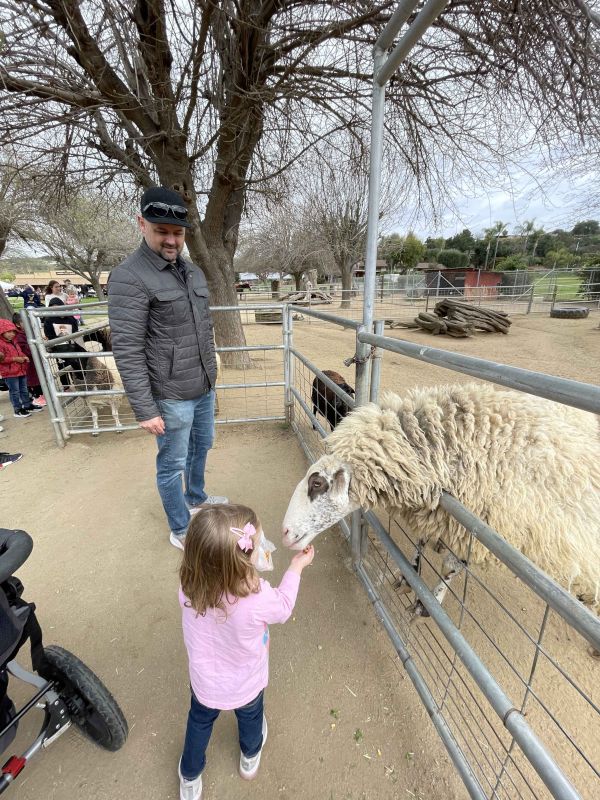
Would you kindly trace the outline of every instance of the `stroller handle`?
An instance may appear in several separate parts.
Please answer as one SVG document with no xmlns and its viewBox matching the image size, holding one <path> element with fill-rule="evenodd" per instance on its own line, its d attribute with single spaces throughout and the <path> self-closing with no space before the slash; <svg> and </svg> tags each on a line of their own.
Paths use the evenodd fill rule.
<svg viewBox="0 0 600 800">
<path fill-rule="evenodd" d="M 0 528 L 0 583 L 4 582 L 16 572 L 25 562 L 29 556 L 33 548 L 33 541 L 30 535 L 22 530 Z"/>
</svg>

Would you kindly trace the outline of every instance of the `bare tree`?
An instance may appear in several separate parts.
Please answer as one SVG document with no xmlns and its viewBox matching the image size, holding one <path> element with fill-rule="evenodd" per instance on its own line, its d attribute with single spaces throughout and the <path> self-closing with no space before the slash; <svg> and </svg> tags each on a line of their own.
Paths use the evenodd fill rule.
<svg viewBox="0 0 600 800">
<path fill-rule="evenodd" d="M 305 207 L 288 199 L 283 202 L 263 209 L 260 215 L 254 215 L 251 226 L 247 232 L 241 234 L 239 255 L 236 261 L 236 269 L 254 272 L 258 274 L 280 273 L 282 277 L 287 274 L 294 276 L 296 288 L 300 290 L 302 276 L 307 270 L 316 269 L 322 272 L 330 270 L 332 265 L 331 252 L 315 230 Z"/>
<path fill-rule="evenodd" d="M 356 168 L 338 168 L 332 166 L 326 168 L 315 178 L 308 199 L 309 213 L 316 231 L 329 251 L 339 271 L 342 281 L 341 308 L 350 307 L 350 290 L 352 286 L 352 268 L 364 253 L 366 240 L 368 201 L 368 175 L 364 169 Z"/>
<path fill-rule="evenodd" d="M 20 162 L 14 152 L 8 151 L 0 155 L 0 258 L 4 253 L 9 243 L 26 243 L 31 240 L 32 228 L 40 206 L 51 190 L 47 176 L 38 172 L 30 166 Z M 0 317 L 11 320 L 13 309 L 0 286 Z"/>
<path fill-rule="evenodd" d="M 67 200 L 58 208 L 41 210 L 37 222 L 30 232 L 30 237 L 60 266 L 86 279 L 94 288 L 99 299 L 104 296 L 100 278 L 102 272 L 109 271 L 137 246 L 140 236 L 131 220 L 131 214 L 114 202 L 109 202 L 102 194 L 67 193 Z"/>
<path fill-rule="evenodd" d="M 250 191 L 261 189 L 266 181 L 334 131 L 348 128 L 357 139 L 366 138 L 372 45 L 396 5 L 392 0 L 303 0 L 180 0 L 168 3 L 163 0 L 0 0 L 4 20 L 0 67 L 0 144 L 13 142 L 50 161 L 58 174 L 81 176 L 112 193 L 159 183 L 181 190 L 192 205 L 189 252 L 206 270 L 214 303 L 235 304 L 233 264 L 240 221 Z M 494 173 L 493 161 L 522 148 L 525 139 L 555 141 L 568 130 L 587 137 L 597 123 L 599 52 L 595 15 L 582 0 L 536 0 L 518 4 L 497 0 L 452 0 L 389 85 L 388 137 L 404 158 L 406 179 L 416 175 L 422 196 L 438 199 L 436 176 L 451 180 L 475 168 Z M 243 341 L 239 315 L 217 315 L 217 341 Z"/>
<path fill-rule="evenodd" d="M 299 191 L 303 191 L 306 205 L 305 215 L 309 221 L 309 227 L 322 243 L 323 250 L 328 251 L 341 276 L 342 282 L 342 308 L 349 307 L 353 268 L 364 256 L 366 241 L 368 210 L 368 161 L 365 151 L 356 146 L 355 141 L 338 139 L 337 153 L 330 147 L 321 150 L 321 159 L 316 169 L 304 179 Z M 398 182 L 392 164 L 386 163 L 383 174 L 380 208 L 380 219 L 384 222 L 394 208 L 401 204 L 404 197 L 397 186 Z"/>
</svg>

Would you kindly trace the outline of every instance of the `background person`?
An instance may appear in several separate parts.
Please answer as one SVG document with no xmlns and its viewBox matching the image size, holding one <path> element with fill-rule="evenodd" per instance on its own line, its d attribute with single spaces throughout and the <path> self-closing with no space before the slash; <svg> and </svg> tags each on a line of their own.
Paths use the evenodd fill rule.
<svg viewBox="0 0 600 800">
<path fill-rule="evenodd" d="M 74 316 L 68 314 L 65 304 L 59 295 L 50 297 L 49 307 L 54 309 L 65 305 L 65 316 L 48 316 L 44 318 L 43 329 L 47 339 L 52 340 L 64 335 L 77 333 L 79 329 L 78 323 Z M 86 360 L 75 357 L 68 357 L 57 360 L 57 367 L 62 370 L 69 365 L 78 372 L 80 380 L 84 382 Z M 72 342 L 65 342 L 52 348 L 53 353 L 70 352 L 76 349 Z M 62 386 L 65 391 L 71 390 L 72 384 L 68 373 L 63 372 L 59 377 Z"/>
<path fill-rule="evenodd" d="M 62 288 L 61 284 L 56 280 L 51 280 L 47 286 L 44 291 L 44 302 L 46 307 L 49 307 L 51 301 L 53 297 L 58 297 L 63 303 L 65 300 L 65 295 Z"/>
<path fill-rule="evenodd" d="M 141 246 L 111 273 L 108 289 L 108 302 L 113 351 L 129 402 L 141 427 L 157 437 L 157 486 L 169 524 L 171 543 L 182 549 L 191 511 L 203 504 L 227 502 L 227 498 L 207 494 L 205 490 L 205 465 L 214 437 L 214 388 L 217 370 L 207 283 L 203 270 L 181 257 L 185 241 L 185 229 L 190 227 L 187 205 L 181 195 L 164 187 L 154 187 L 144 192 L 137 221 L 143 238 Z"/>
<path fill-rule="evenodd" d="M 41 307 L 42 303 L 39 295 L 37 291 L 31 285 L 27 285 L 21 293 L 21 297 L 23 298 L 24 308 L 36 308 Z"/>
<path fill-rule="evenodd" d="M 46 405 L 46 401 L 43 395 L 41 384 L 33 359 L 26 335 L 21 323 L 21 316 L 19 312 L 15 312 L 12 320 L 16 328 L 15 342 L 28 359 L 26 377 L 28 390 L 32 403 L 42 407 Z"/>
<path fill-rule="evenodd" d="M 15 325 L 10 321 L 0 318 L 0 351 L 4 355 L 0 365 L 0 374 L 8 386 L 10 400 L 14 410 L 14 417 L 20 419 L 29 417 L 31 413 L 42 411 L 42 407 L 33 405 L 29 396 L 26 376 L 29 359 L 18 346 L 15 341 L 17 330 Z"/>
</svg>

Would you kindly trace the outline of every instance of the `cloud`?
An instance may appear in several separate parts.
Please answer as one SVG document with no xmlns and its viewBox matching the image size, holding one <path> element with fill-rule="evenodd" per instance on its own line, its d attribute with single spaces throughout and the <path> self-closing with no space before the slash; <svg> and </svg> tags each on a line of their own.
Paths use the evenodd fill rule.
<svg viewBox="0 0 600 800">
<path fill-rule="evenodd" d="M 499 181 L 499 187 L 488 190 L 477 186 L 468 194 L 459 190 L 449 190 L 447 197 L 447 210 L 437 225 L 429 215 L 414 209 L 406 209 L 401 219 L 397 219 L 395 229 L 405 233 L 408 226 L 422 238 L 429 236 L 443 236 L 447 238 L 467 227 L 477 236 L 497 221 L 501 221 L 507 224 L 511 233 L 526 220 L 536 220 L 536 225 L 550 231 L 559 228 L 571 229 L 578 220 L 600 217 L 600 209 L 589 202 L 594 190 L 594 177 L 580 172 L 572 175 L 566 166 L 560 173 L 535 165 L 527 169 L 516 170 Z"/>
</svg>

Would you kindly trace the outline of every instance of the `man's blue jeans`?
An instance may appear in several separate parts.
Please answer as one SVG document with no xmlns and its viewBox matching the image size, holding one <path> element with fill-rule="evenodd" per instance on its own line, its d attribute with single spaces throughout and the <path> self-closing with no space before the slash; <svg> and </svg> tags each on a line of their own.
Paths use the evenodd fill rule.
<svg viewBox="0 0 600 800">
<path fill-rule="evenodd" d="M 190 709 L 188 717 L 184 748 L 181 760 L 180 769 L 182 776 L 188 780 L 192 780 L 198 777 L 202 772 L 206 763 L 205 755 L 212 731 L 213 725 L 220 712 L 216 709 L 211 709 L 199 703 L 192 692 Z M 259 695 L 247 705 L 235 710 L 238 723 L 239 740 L 242 753 L 249 758 L 255 756 L 260 750 L 262 746 L 262 729 L 264 690 Z"/>
<path fill-rule="evenodd" d="M 214 438 L 214 391 L 210 391 L 194 400 L 157 400 L 165 425 L 165 434 L 157 436 L 158 450 L 156 463 L 158 489 L 171 531 L 178 535 L 185 534 L 190 519 L 189 507 L 204 502 L 207 496 L 204 490 L 205 481 L 204 476 L 207 454 L 212 446 Z"/>
<path fill-rule="evenodd" d="M 10 377 L 4 378 L 5 381 L 9 390 L 9 397 L 15 411 L 31 406 L 31 401 L 29 396 L 26 376 L 21 376 L 19 377 Z"/>
</svg>

